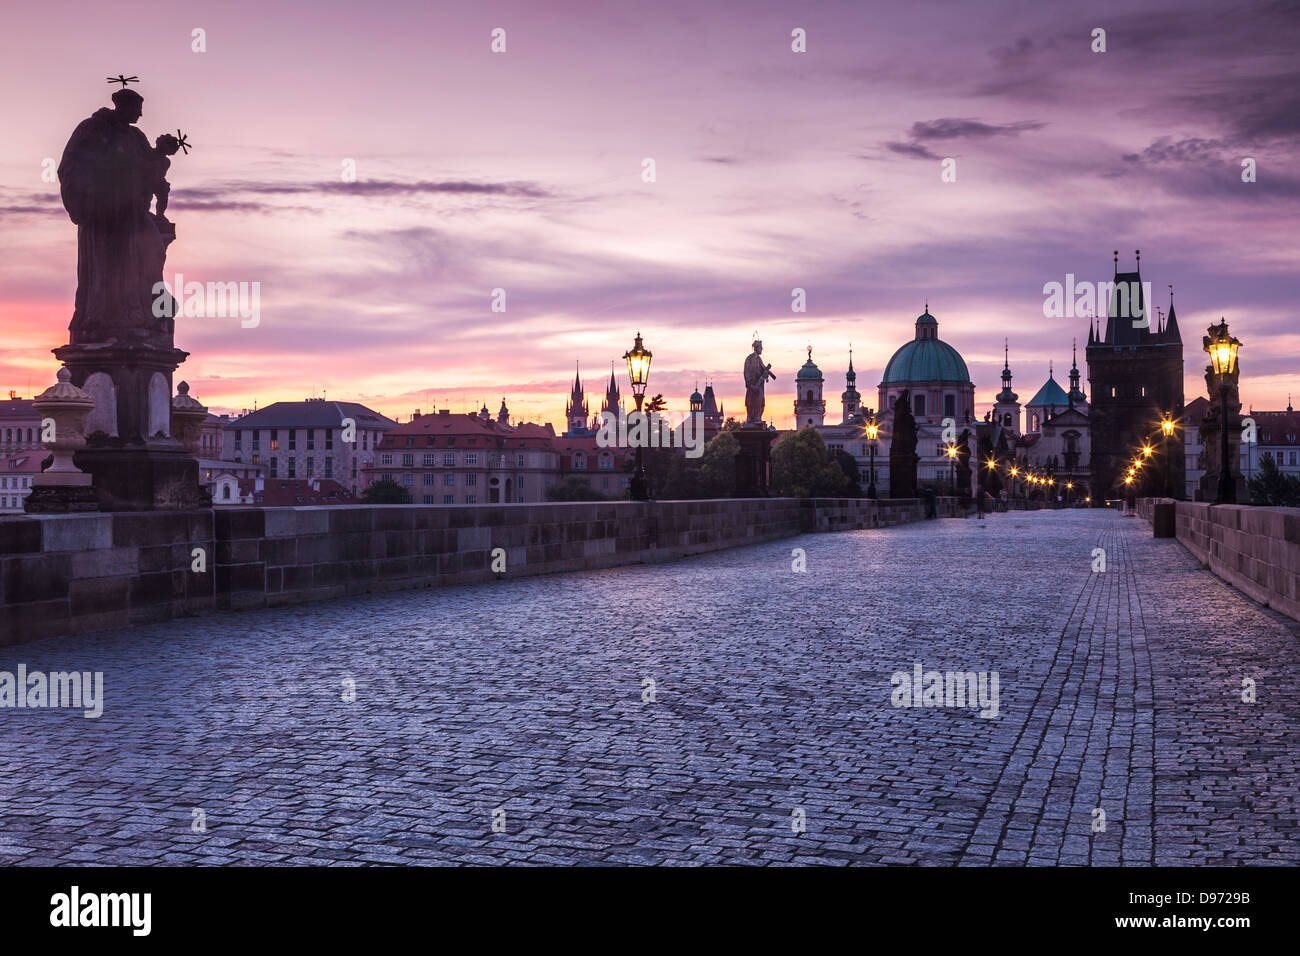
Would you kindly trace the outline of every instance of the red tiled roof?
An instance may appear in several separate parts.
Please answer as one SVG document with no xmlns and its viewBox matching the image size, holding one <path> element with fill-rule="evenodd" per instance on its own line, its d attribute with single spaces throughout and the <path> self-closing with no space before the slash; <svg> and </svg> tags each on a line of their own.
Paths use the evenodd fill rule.
<svg viewBox="0 0 1300 956">
<path fill-rule="evenodd" d="M 408 438 L 412 440 L 411 448 L 441 448 L 452 447 L 509 449 L 518 448 L 549 448 L 555 437 L 552 426 L 527 423 L 514 427 L 503 427 L 493 420 L 485 420 L 472 413 L 423 415 L 407 423 L 401 424 L 387 432 L 378 447 L 385 450 L 405 449 Z"/>
<path fill-rule="evenodd" d="M 3 467 L 0 473 L 9 474 L 15 473 L 24 474 L 32 474 L 41 472 L 41 462 L 50 456 L 50 452 L 43 449 L 34 449 L 15 454 L 5 456 L 3 460 Z"/>
<path fill-rule="evenodd" d="M 263 492 L 255 491 L 257 478 L 238 478 L 240 496 L 254 495 L 254 504 L 272 507 L 286 507 L 312 505 L 328 505 L 356 503 L 358 499 L 334 479 L 316 479 L 320 490 L 312 490 L 312 482 L 305 479 L 265 479 Z"/>
</svg>

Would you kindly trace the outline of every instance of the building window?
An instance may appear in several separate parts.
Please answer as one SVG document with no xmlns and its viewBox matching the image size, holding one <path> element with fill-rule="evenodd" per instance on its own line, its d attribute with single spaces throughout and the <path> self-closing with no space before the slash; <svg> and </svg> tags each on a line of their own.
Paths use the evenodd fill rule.
<svg viewBox="0 0 1300 956">
<path fill-rule="evenodd" d="M 454 494 L 444 494 L 442 497 L 442 504 L 447 505 L 454 504 Z"/>
<path fill-rule="evenodd" d="M 454 457 L 454 453 L 450 452 L 446 452 L 443 456 L 443 465 L 446 467 L 453 467 L 455 463 Z"/>
<path fill-rule="evenodd" d="M 409 487 L 414 485 L 414 475 L 408 472 L 402 475 L 402 485 Z"/>
<path fill-rule="evenodd" d="M 242 451 L 242 439 L 243 433 L 240 429 L 235 432 L 234 447 L 234 451 Z"/>
<path fill-rule="evenodd" d="M 517 467 L 521 468 L 525 466 L 525 455 L 521 453 L 517 457 Z"/>
<path fill-rule="evenodd" d="M 468 486 L 476 486 L 477 482 L 478 474 L 471 474 L 467 475 L 466 474 L 465 483 Z"/>
<path fill-rule="evenodd" d="M 290 429 L 288 435 L 288 450 L 292 451 L 296 449 L 296 429 Z"/>
<path fill-rule="evenodd" d="M 476 494 L 469 494 L 465 496 L 465 504 L 477 504 Z"/>
<path fill-rule="evenodd" d="M 600 470 L 613 470 L 614 463 L 612 455 L 608 453 L 603 453 L 599 459 L 598 466 Z"/>
<path fill-rule="evenodd" d="M 293 480 L 296 476 L 296 458 L 289 458 L 288 463 L 287 477 Z"/>
<path fill-rule="evenodd" d="M 578 453 L 573 456 L 573 466 L 574 470 L 586 470 L 586 462 L 585 455 Z"/>
<path fill-rule="evenodd" d="M 956 417 L 955 395 L 947 394 L 944 398 L 944 414 L 948 417 Z"/>
<path fill-rule="evenodd" d="M 924 395 L 920 394 L 914 396 L 914 415 L 917 417 L 923 417 L 925 413 L 926 404 Z"/>
<path fill-rule="evenodd" d="M 380 453 L 380 465 L 389 466 L 393 465 L 393 455 L 390 453 Z"/>
<path fill-rule="evenodd" d="M 414 453 L 403 453 L 401 459 L 402 467 L 409 468 L 414 466 Z"/>
<path fill-rule="evenodd" d="M 422 480 L 422 484 L 426 486 L 431 486 L 435 484 L 435 476 L 431 473 L 424 473 Z"/>
<path fill-rule="evenodd" d="M 448 473 L 443 475 L 443 482 L 444 486 L 455 486 L 455 474 L 452 473 Z"/>
<path fill-rule="evenodd" d="M 332 428 L 328 428 L 324 430 L 325 444 L 325 450 L 332 450 L 334 438 Z"/>
<path fill-rule="evenodd" d="M 477 453 L 465 453 L 465 466 L 477 466 Z"/>
<path fill-rule="evenodd" d="M 436 462 L 435 461 L 436 456 L 432 453 L 427 453 L 423 455 L 423 463 L 424 467 L 434 467 Z"/>
<path fill-rule="evenodd" d="M 315 449 L 315 429 L 306 429 L 306 450 L 310 451 Z"/>
<path fill-rule="evenodd" d="M 325 459 L 325 471 L 324 476 L 327 478 L 333 478 L 333 458 L 327 456 Z"/>
<path fill-rule="evenodd" d="M 278 458 L 272 457 L 269 464 L 270 470 L 270 477 L 274 478 L 277 477 L 278 471 Z"/>
<path fill-rule="evenodd" d="M 432 495 L 426 494 L 422 496 L 422 504 L 434 504 L 434 496 Z"/>
<path fill-rule="evenodd" d="M 314 458 L 308 457 L 306 460 L 306 478 L 311 479 L 314 474 Z"/>
</svg>

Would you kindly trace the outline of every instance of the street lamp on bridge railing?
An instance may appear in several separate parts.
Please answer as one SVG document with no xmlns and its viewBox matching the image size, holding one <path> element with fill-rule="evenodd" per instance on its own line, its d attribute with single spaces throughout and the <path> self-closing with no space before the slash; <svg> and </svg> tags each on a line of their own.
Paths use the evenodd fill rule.
<svg viewBox="0 0 1300 956">
<path fill-rule="evenodd" d="M 651 352 L 643 347 L 642 338 L 638 330 L 633 348 L 622 356 L 627 362 L 630 382 L 633 390 L 637 412 L 641 414 L 652 356 Z M 630 492 L 632 500 L 645 501 L 649 499 L 648 483 L 644 468 L 642 446 L 638 444 L 635 454 L 635 469 L 630 485 Z M 642 434 L 650 434 L 647 428 Z"/>
<path fill-rule="evenodd" d="M 1209 328 L 1211 335 L 1205 337 L 1203 348 L 1209 353 L 1214 373 L 1218 378 L 1218 386 L 1221 403 L 1221 419 L 1220 424 L 1222 435 L 1220 473 L 1215 504 L 1231 504 L 1236 502 L 1236 489 L 1230 466 L 1230 446 L 1228 434 L 1228 378 L 1237 372 L 1237 353 L 1242 344 L 1229 334 L 1226 320 L 1221 320 L 1220 324 Z"/>
<path fill-rule="evenodd" d="M 868 492 L 868 498 L 873 499 L 877 498 L 876 477 L 876 469 L 875 462 L 879 429 L 878 423 L 874 419 L 866 425 L 866 433 L 869 441 L 870 455 L 870 478 Z"/>
<path fill-rule="evenodd" d="M 1175 424 L 1168 415 L 1164 415 L 1160 424 L 1162 435 L 1162 454 L 1164 461 L 1164 492 L 1166 497 L 1174 498 L 1179 496 L 1174 494 L 1174 490 L 1172 486 L 1172 464 L 1169 452 L 1169 439 L 1174 434 Z"/>
</svg>

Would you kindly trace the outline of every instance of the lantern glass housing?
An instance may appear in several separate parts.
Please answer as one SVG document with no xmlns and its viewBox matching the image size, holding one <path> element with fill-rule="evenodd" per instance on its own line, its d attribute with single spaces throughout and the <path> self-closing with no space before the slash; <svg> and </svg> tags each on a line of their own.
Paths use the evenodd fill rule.
<svg viewBox="0 0 1300 956">
<path fill-rule="evenodd" d="M 1226 321 L 1221 321 L 1220 325 L 1211 327 L 1211 335 L 1206 338 L 1204 348 L 1209 353 L 1214 373 L 1219 376 L 1231 375 L 1236 371 L 1237 355 L 1241 343 L 1229 334 Z"/>
<path fill-rule="evenodd" d="M 636 394 L 643 394 L 648 380 L 648 375 L 652 357 L 652 353 L 643 347 L 642 337 L 638 331 L 635 337 L 634 347 L 623 356 L 627 362 L 629 377 L 633 389 Z"/>
</svg>

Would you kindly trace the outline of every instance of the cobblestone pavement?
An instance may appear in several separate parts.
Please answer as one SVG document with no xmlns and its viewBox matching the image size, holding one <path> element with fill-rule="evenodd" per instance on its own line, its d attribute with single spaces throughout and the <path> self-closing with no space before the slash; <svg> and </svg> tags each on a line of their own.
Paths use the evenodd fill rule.
<svg viewBox="0 0 1300 956">
<path fill-rule="evenodd" d="M 1300 863 L 1297 774 L 1300 757 L 1300 626 L 1253 603 L 1210 575 L 1177 542 L 1151 539 L 1149 525 L 1111 512 L 1030 512 L 804 537 L 659 565 L 374 596 L 302 607 L 215 616 L 0 650 L 0 670 L 103 670 L 105 713 L 96 720 L 68 710 L 0 710 L 0 863 L 237 864 L 621 863 L 1158 864 Z M 972 707 L 893 707 L 891 674 L 924 670 L 999 673 L 998 716 L 985 719 Z M 1242 702 L 1242 678 L 1256 681 L 1257 702 Z M 794 548 L 806 551 L 807 573 L 792 571 Z M 1106 572 L 1092 572 L 1095 547 L 1105 549 Z"/>
</svg>

